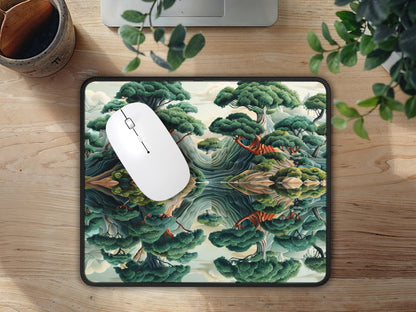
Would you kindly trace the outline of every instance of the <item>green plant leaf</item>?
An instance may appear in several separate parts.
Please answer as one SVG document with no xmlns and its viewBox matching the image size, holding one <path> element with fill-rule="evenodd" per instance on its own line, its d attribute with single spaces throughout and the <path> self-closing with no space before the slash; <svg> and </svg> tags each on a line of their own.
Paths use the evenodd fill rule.
<svg viewBox="0 0 416 312">
<path fill-rule="evenodd" d="M 338 129 L 345 129 L 347 126 L 347 120 L 341 117 L 337 116 L 333 116 L 331 119 L 331 122 L 334 127 Z"/>
<path fill-rule="evenodd" d="M 141 31 L 139 35 L 139 39 L 137 40 L 139 40 L 139 44 L 142 44 L 145 40 L 146 38 L 144 32 Z"/>
<path fill-rule="evenodd" d="M 357 11 L 357 19 L 361 19 L 364 18 L 371 23 L 376 26 L 380 25 L 384 21 L 386 20 L 390 12 L 389 0 L 362 0 L 359 4 Z"/>
<path fill-rule="evenodd" d="M 160 1 L 157 6 L 156 17 L 156 19 L 159 18 L 162 11 L 163 6 L 163 2 L 161 1 Z"/>
<path fill-rule="evenodd" d="M 356 23 L 356 17 L 354 13 L 350 11 L 344 10 L 346 11 L 340 11 L 336 12 L 336 16 L 338 16 L 341 20 L 345 20 L 352 21 Z"/>
<path fill-rule="evenodd" d="M 340 56 L 339 52 L 335 51 L 335 52 L 330 53 L 327 57 L 326 61 L 329 69 L 332 73 L 339 73 L 340 69 Z"/>
<path fill-rule="evenodd" d="M 331 36 L 327 25 L 324 21 L 322 24 L 322 33 L 324 37 L 328 42 L 331 45 L 337 45 L 337 43 Z"/>
<path fill-rule="evenodd" d="M 141 43 L 145 40 L 145 36 L 142 31 L 132 26 L 128 25 L 124 25 L 119 28 L 118 32 L 121 37 L 122 37 L 124 41 L 131 45 L 136 45 Z"/>
<path fill-rule="evenodd" d="M 129 22 L 136 23 L 142 23 L 145 19 L 147 15 L 148 14 L 144 14 L 138 11 L 132 10 L 127 10 L 122 13 L 122 18 Z"/>
<path fill-rule="evenodd" d="M 335 4 L 338 6 L 343 6 L 348 4 L 354 0 L 335 0 Z"/>
<path fill-rule="evenodd" d="M 163 9 L 166 10 L 175 4 L 175 0 L 163 0 Z"/>
<path fill-rule="evenodd" d="M 368 98 L 364 100 L 361 100 L 357 102 L 357 105 L 361 107 L 371 108 L 376 107 L 379 102 L 379 98 L 378 96 L 375 96 Z"/>
<path fill-rule="evenodd" d="M 185 59 L 182 51 L 178 51 L 171 49 L 169 49 L 167 57 L 167 61 L 171 67 L 172 68 L 171 71 L 173 71 L 177 69 L 183 62 Z"/>
<path fill-rule="evenodd" d="M 307 36 L 307 40 L 309 44 L 309 45 L 314 51 L 319 52 L 323 52 L 324 50 L 321 45 L 320 41 L 316 34 L 311 30 L 309 30 Z"/>
<path fill-rule="evenodd" d="M 411 85 L 412 85 L 415 90 L 416 88 L 416 65 L 411 72 L 409 76 L 409 81 Z"/>
<path fill-rule="evenodd" d="M 170 49 L 174 51 L 178 51 L 183 53 L 184 50 L 186 46 L 184 43 L 180 43 L 182 44 L 179 44 L 175 46 L 170 47 Z"/>
<path fill-rule="evenodd" d="M 391 54 L 391 51 L 386 51 L 379 49 L 375 49 L 375 50 L 368 54 L 366 59 L 365 62 L 364 69 L 366 70 L 370 70 L 379 66 L 387 60 Z"/>
<path fill-rule="evenodd" d="M 342 22 L 338 21 L 335 21 L 334 24 L 336 31 L 340 38 L 341 38 L 346 42 L 350 42 L 351 40 L 351 39 L 345 26 Z"/>
<path fill-rule="evenodd" d="M 411 22 L 415 23 L 416 21 L 416 2 L 414 1 L 410 3 L 408 7 L 408 14 L 409 18 L 411 21 Z"/>
<path fill-rule="evenodd" d="M 377 96 L 381 96 L 385 95 L 389 87 L 389 86 L 382 83 L 376 83 L 372 85 L 373 93 Z"/>
<path fill-rule="evenodd" d="M 397 81 L 397 80 L 399 76 L 404 62 L 402 61 L 404 60 L 398 60 L 390 69 L 390 74 L 392 81 Z"/>
<path fill-rule="evenodd" d="M 416 116 L 416 96 L 412 96 L 406 101 L 405 106 L 405 113 L 408 119 L 412 118 Z"/>
<path fill-rule="evenodd" d="M 374 27 L 369 23 L 366 24 L 366 25 L 368 29 L 369 30 L 371 35 L 375 34 L 374 33 Z"/>
<path fill-rule="evenodd" d="M 321 63 L 323 59 L 323 54 L 314 54 L 310 59 L 309 64 L 309 68 L 312 73 L 316 75 L 317 74 L 318 74 Z"/>
<path fill-rule="evenodd" d="M 392 122 L 392 111 L 386 104 L 382 102 L 379 109 L 380 115 L 382 119 L 387 121 Z"/>
<path fill-rule="evenodd" d="M 336 100 L 334 102 L 337 109 L 340 113 L 346 117 L 351 118 L 357 118 L 361 116 L 358 111 L 354 108 L 350 107 L 344 102 Z"/>
<path fill-rule="evenodd" d="M 394 99 L 395 95 L 394 89 L 392 87 L 388 87 L 386 94 L 387 97 Z"/>
<path fill-rule="evenodd" d="M 361 116 L 361 118 L 358 118 L 354 123 L 353 128 L 355 133 L 360 137 L 364 139 L 370 140 L 369 139 L 368 134 L 364 127 L 364 120 Z"/>
<path fill-rule="evenodd" d="M 356 20 L 356 14 L 350 11 L 339 11 L 335 13 L 342 21 L 342 22 L 345 26 L 347 30 L 352 31 L 353 31 L 360 28 L 361 27 L 361 23 Z"/>
<path fill-rule="evenodd" d="M 123 39 L 123 43 L 129 50 L 138 54 L 145 55 L 145 54 L 141 52 L 128 43 L 124 40 Z"/>
<path fill-rule="evenodd" d="M 349 5 L 352 11 L 356 13 L 358 8 L 359 3 L 357 2 L 351 2 Z"/>
<path fill-rule="evenodd" d="M 362 35 L 360 42 L 360 46 L 359 47 L 361 54 L 365 56 L 372 52 L 376 46 L 376 45 L 373 41 L 372 36 L 366 35 Z"/>
<path fill-rule="evenodd" d="M 383 41 L 384 41 L 394 35 L 396 31 L 394 27 L 389 27 L 388 25 L 382 24 L 375 29 L 373 40 L 376 43 Z"/>
<path fill-rule="evenodd" d="M 400 102 L 390 97 L 385 97 L 384 99 L 386 104 L 390 109 L 395 111 L 404 112 L 405 110 L 404 105 Z"/>
<path fill-rule="evenodd" d="M 408 28 L 412 27 L 413 23 L 411 22 L 408 14 L 403 14 L 401 17 L 400 21 L 404 29 L 410 29 Z"/>
<path fill-rule="evenodd" d="M 187 58 L 192 58 L 196 56 L 203 48 L 205 45 L 205 40 L 204 36 L 200 33 L 195 35 L 190 39 L 190 40 L 186 46 L 184 52 L 184 57 Z"/>
<path fill-rule="evenodd" d="M 135 70 L 139 67 L 140 63 L 140 59 L 137 57 L 136 57 L 130 61 L 123 69 L 122 71 L 125 72 L 130 72 Z"/>
<path fill-rule="evenodd" d="M 388 39 L 378 43 L 378 47 L 383 50 L 388 51 L 393 51 L 397 45 L 398 39 L 397 37 L 390 37 Z"/>
<path fill-rule="evenodd" d="M 396 80 L 399 84 L 402 91 L 411 96 L 416 95 L 416 90 L 409 81 L 411 72 L 409 71 L 405 71 L 404 73 L 400 73 L 398 79 Z"/>
<path fill-rule="evenodd" d="M 399 17 L 403 17 L 403 15 L 405 14 L 405 10 L 409 7 L 405 5 L 405 2 L 409 0 L 391 0 L 390 5 L 391 9 L 391 13 L 392 12 Z"/>
<path fill-rule="evenodd" d="M 354 66 L 357 62 L 356 42 L 348 44 L 342 48 L 340 55 L 340 60 L 342 64 L 349 67 Z"/>
<path fill-rule="evenodd" d="M 186 34 L 186 29 L 183 25 L 179 24 L 172 31 L 168 46 L 171 48 L 172 47 L 177 47 L 181 46 L 184 47 L 184 42 Z"/>
<path fill-rule="evenodd" d="M 154 62 L 155 63 L 159 66 L 166 69 L 170 71 L 172 70 L 172 68 L 167 61 L 166 61 L 160 57 L 153 53 L 155 52 L 151 51 L 150 54 L 151 57 Z"/>
<path fill-rule="evenodd" d="M 163 43 L 165 42 L 164 36 L 165 32 L 165 28 L 158 28 L 156 30 L 155 28 L 153 35 L 154 35 L 154 39 L 156 42 L 160 42 L 159 41 Z"/>
</svg>

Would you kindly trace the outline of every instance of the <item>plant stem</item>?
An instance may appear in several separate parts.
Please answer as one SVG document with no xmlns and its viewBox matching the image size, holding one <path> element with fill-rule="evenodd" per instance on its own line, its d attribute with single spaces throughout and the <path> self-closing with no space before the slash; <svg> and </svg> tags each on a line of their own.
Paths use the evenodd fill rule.
<svg viewBox="0 0 416 312">
<path fill-rule="evenodd" d="M 157 0 L 154 0 L 154 1 L 150 9 L 149 16 L 148 14 L 149 18 L 149 23 L 150 27 L 152 30 L 153 31 L 152 17 L 151 15 L 155 5 L 157 2 Z"/>
<path fill-rule="evenodd" d="M 376 105 L 376 106 L 371 109 L 371 110 L 366 113 L 360 116 L 363 117 L 368 116 L 370 114 L 377 108 L 378 108 L 379 104 Z"/>
<path fill-rule="evenodd" d="M 335 48 L 330 50 L 327 50 L 323 51 L 328 53 L 331 52 L 337 52 L 341 49 L 343 48 L 338 44 L 337 43 L 338 47 L 339 48 Z"/>
<path fill-rule="evenodd" d="M 154 0 L 150 9 L 147 13 L 145 13 L 149 18 L 149 23 L 150 27 L 152 30 L 153 32 L 152 18 L 151 18 L 154 7 L 158 0 Z M 144 31 L 143 30 L 146 19 L 144 19 L 140 27 L 140 32 Z M 140 42 L 140 38 L 139 37 L 139 42 L 137 44 L 137 50 L 139 51 Z M 139 55 L 139 53 L 137 53 L 137 58 Z"/>
</svg>

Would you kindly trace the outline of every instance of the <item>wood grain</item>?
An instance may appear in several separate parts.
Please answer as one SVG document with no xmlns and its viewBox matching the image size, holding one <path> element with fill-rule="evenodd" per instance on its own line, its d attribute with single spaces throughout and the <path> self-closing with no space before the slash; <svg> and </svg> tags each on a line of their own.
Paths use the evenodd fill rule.
<svg viewBox="0 0 416 312">
<path fill-rule="evenodd" d="M 365 122 L 371 138 L 370 142 L 358 139 L 350 128 L 344 131 L 333 130 L 332 277 L 326 285 L 316 288 L 209 288 L 198 287 L 176 288 L 95 288 L 84 285 L 79 275 L 79 89 L 85 79 L 98 75 L 119 76 L 121 69 L 132 56 L 123 46 L 115 30 L 103 26 L 99 17 L 99 1 L 67 0 L 77 32 L 76 50 L 69 64 L 59 74 L 43 79 L 26 78 L 3 67 L 0 73 L 0 311 L 233 311 L 243 308 L 248 311 L 412 311 L 416 305 L 416 208 L 416 126 L 414 120 L 408 121 L 403 115 L 395 114 L 393 123 L 383 122 L 376 113 Z M 321 21 L 327 21 L 331 26 L 337 9 L 332 1 L 298 1 L 280 0 L 279 5 L 279 21 L 271 28 L 191 28 L 190 33 L 203 32 L 208 42 L 200 56 L 186 62 L 175 74 L 181 76 L 310 76 L 307 65 L 309 58 L 313 53 L 307 45 L 306 34 L 309 29 L 319 32 Z M 341 74 L 332 75 L 323 67 L 319 75 L 329 81 L 335 98 L 351 103 L 371 95 L 371 85 L 375 82 L 388 82 L 388 74 L 381 68 L 365 73 L 362 57 L 354 68 L 342 68 Z M 155 67 L 147 57 L 135 76 L 162 76 L 168 73 Z M 153 49 L 163 56 L 163 50 L 149 39 L 143 48 Z"/>
</svg>

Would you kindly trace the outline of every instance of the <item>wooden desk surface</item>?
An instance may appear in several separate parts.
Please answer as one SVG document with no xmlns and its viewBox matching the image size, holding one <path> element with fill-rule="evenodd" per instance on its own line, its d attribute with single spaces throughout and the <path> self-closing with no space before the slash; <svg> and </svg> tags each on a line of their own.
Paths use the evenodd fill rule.
<svg viewBox="0 0 416 312">
<path fill-rule="evenodd" d="M 120 70 L 132 55 L 124 48 L 115 30 L 106 27 L 100 22 L 99 1 L 67 0 L 77 32 L 76 50 L 68 66 L 56 75 L 42 79 L 26 78 L 5 68 L 0 68 L 0 299 L 0 311 L 234 311 L 240 309 L 247 311 L 342 311 L 414 311 L 416 304 L 416 120 L 409 121 L 402 115 L 395 116 L 392 124 L 382 121 L 376 114 L 368 118 L 367 127 L 372 140 L 368 143 L 354 135 L 351 130 L 333 132 L 333 229 L 332 278 L 323 286 L 315 288 L 95 288 L 86 286 L 80 279 L 79 269 L 79 92 L 82 81 L 90 77 L 100 75 L 121 75 Z M 182 76 L 224 76 L 241 75 L 310 76 L 307 65 L 312 52 L 305 41 L 308 29 L 319 31 L 322 20 L 332 24 L 337 9 L 331 0 L 288 1 L 281 0 L 279 4 L 279 21 L 271 28 L 202 28 L 208 44 L 200 56 L 185 63 L 175 74 Z M 353 68 L 343 68 L 341 74 L 334 75 L 323 69 L 319 75 L 328 80 L 333 89 L 333 97 L 352 103 L 369 95 L 373 82 L 389 82 L 387 73 L 382 69 L 362 72 L 363 59 L 359 59 L 360 64 Z M 134 75 L 159 76 L 168 74 L 163 70 L 156 68 L 148 58 Z M 157 49 L 150 39 L 145 47 Z M 190 29 L 193 34 L 201 29 Z"/>
</svg>

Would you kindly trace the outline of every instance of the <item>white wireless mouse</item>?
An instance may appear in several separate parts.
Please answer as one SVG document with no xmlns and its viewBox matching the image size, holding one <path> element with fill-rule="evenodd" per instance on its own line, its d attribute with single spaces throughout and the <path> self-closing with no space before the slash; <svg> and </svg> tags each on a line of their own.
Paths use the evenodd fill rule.
<svg viewBox="0 0 416 312">
<path fill-rule="evenodd" d="M 189 181 L 190 177 L 190 173 L 188 165 L 181 151 L 162 122 L 153 110 L 145 104 L 139 103 L 132 103 L 121 108 L 112 115 L 107 122 L 106 127 L 106 132 L 110 143 L 121 162 L 139 189 L 149 198 L 155 201 L 164 201 L 176 195 L 185 188 Z"/>
</svg>

